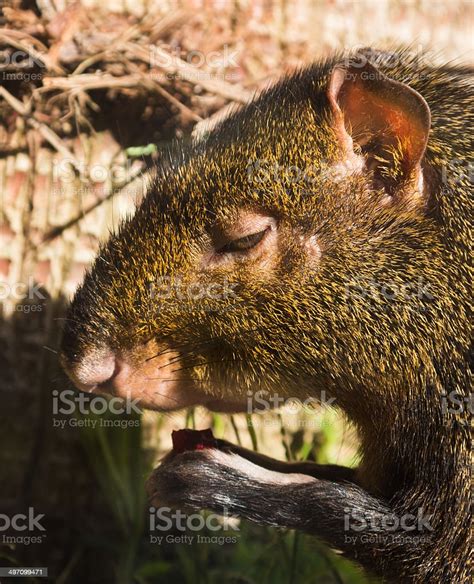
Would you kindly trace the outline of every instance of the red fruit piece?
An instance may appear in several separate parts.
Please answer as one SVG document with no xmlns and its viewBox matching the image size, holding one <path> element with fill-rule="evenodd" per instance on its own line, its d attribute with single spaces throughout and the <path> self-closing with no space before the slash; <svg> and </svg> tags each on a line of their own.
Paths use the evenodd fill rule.
<svg viewBox="0 0 474 584">
<path fill-rule="evenodd" d="M 173 452 L 178 453 L 193 450 L 202 450 L 206 448 L 217 448 L 217 442 L 214 437 L 211 429 L 201 430 L 200 431 L 188 429 L 184 429 L 176 431 L 172 431 Z"/>
</svg>

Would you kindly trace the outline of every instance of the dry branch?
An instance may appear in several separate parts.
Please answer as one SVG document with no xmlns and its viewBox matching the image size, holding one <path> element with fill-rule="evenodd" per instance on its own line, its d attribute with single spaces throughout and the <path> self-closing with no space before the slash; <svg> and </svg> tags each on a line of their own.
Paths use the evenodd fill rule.
<svg viewBox="0 0 474 584">
<path fill-rule="evenodd" d="M 242 103 L 247 103 L 252 97 L 252 93 L 245 90 L 236 84 L 231 84 L 216 78 L 212 78 L 210 74 L 186 62 L 165 50 L 157 46 L 142 46 L 135 43 L 125 43 L 123 46 L 124 52 L 131 58 L 135 57 L 148 64 L 151 62 L 156 63 L 156 67 L 163 70 L 171 77 L 175 77 L 179 79 L 183 79 L 195 85 L 198 85 L 207 91 L 223 97 L 230 100 Z"/>
<path fill-rule="evenodd" d="M 34 115 L 27 107 L 4 88 L 0 86 L 0 96 L 4 98 L 15 111 L 24 118 L 27 124 L 38 131 L 42 137 L 60 153 L 68 159 L 75 169 L 79 173 L 81 169 L 81 165 L 72 152 L 67 148 L 62 140 L 58 137 L 56 133 L 45 124 L 35 119 Z"/>
</svg>

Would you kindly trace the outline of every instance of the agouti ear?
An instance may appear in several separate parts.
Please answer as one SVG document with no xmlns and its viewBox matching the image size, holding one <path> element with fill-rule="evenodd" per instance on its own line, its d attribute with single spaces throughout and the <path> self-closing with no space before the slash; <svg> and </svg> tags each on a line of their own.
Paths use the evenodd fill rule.
<svg viewBox="0 0 474 584">
<path fill-rule="evenodd" d="M 430 110 L 423 97 L 407 85 L 390 79 L 369 63 L 362 64 L 351 63 L 337 66 L 331 72 L 327 93 L 334 120 L 336 134 L 341 141 L 342 146 L 348 150 L 348 154 L 353 155 L 354 145 L 358 145 L 366 160 L 366 167 L 373 171 L 376 188 L 384 188 L 387 194 L 394 196 L 410 196 L 416 193 L 420 196 L 422 189 L 422 178 L 421 163 L 426 147 L 430 125 Z"/>
</svg>

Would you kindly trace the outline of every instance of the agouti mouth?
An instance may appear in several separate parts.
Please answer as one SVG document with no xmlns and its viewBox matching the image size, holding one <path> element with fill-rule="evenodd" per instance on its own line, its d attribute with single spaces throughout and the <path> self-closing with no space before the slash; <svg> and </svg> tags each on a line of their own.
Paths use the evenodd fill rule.
<svg viewBox="0 0 474 584">
<path fill-rule="evenodd" d="M 245 401 L 236 401 L 220 399 L 209 396 L 195 389 L 184 392 L 184 398 L 181 390 L 176 397 L 172 395 L 168 395 L 156 389 L 152 379 L 139 395 L 133 390 L 124 395 L 122 387 L 117 387 L 113 380 L 91 387 L 86 391 L 96 394 L 110 395 L 125 398 L 138 399 L 138 405 L 146 409 L 151 409 L 159 411 L 170 411 L 192 406 L 201 406 L 213 412 L 222 413 L 243 413 L 247 412 L 247 405 Z"/>
<path fill-rule="evenodd" d="M 243 400 L 242 402 L 225 400 L 213 398 L 201 404 L 202 405 L 211 411 L 215 412 L 224 413 L 243 413 L 247 412 L 247 405 Z"/>
<path fill-rule="evenodd" d="M 108 349 L 103 348 L 95 350 L 76 363 L 70 363 L 65 356 L 61 357 L 63 365 L 71 380 L 78 389 L 90 393 L 107 395 L 133 401 L 140 407 L 160 411 L 170 411 L 192 406 L 202 406 L 212 411 L 226 413 L 246 412 L 246 400 L 238 401 L 216 398 L 201 390 L 198 384 L 181 368 L 176 367 L 174 353 L 168 353 L 164 359 L 141 359 L 139 365 L 134 365 L 134 360 L 126 355 L 116 356 Z"/>
</svg>

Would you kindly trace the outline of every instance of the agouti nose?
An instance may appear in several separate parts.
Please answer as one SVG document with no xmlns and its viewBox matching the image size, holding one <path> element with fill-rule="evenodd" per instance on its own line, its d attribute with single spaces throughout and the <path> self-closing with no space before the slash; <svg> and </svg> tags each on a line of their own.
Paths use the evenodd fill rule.
<svg viewBox="0 0 474 584">
<path fill-rule="evenodd" d="M 86 391 L 92 391 L 98 386 L 107 382 L 111 381 L 117 372 L 117 362 L 114 354 L 109 348 L 93 349 L 76 362 L 69 360 L 64 353 L 61 356 L 61 362 L 68 375 L 76 386 L 80 389 Z"/>
</svg>

